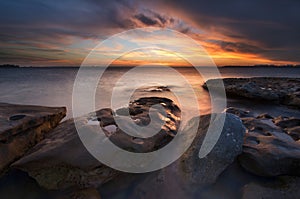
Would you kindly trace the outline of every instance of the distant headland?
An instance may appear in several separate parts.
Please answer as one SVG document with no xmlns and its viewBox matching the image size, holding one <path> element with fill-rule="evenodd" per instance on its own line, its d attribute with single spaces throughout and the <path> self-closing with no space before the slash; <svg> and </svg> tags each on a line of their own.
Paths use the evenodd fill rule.
<svg viewBox="0 0 300 199">
<path fill-rule="evenodd" d="M 263 64 L 259 65 L 229 65 L 217 66 L 220 68 L 300 68 L 300 65 L 274 65 L 266 64 Z M 78 68 L 81 66 L 22 66 L 15 64 L 0 64 L 0 69 L 3 68 Z M 111 65 L 110 67 L 116 68 L 129 67 L 135 67 L 133 66 L 117 66 Z M 85 67 L 92 68 L 99 67 L 103 67 L 101 66 L 86 66 Z M 190 66 L 173 66 L 176 67 L 181 68 L 188 67 L 192 67 Z M 208 66 L 202 66 L 205 67 L 210 67 Z"/>
<path fill-rule="evenodd" d="M 246 65 L 242 66 L 232 65 L 219 66 L 219 67 L 224 68 L 232 68 L 237 67 L 242 68 L 240 67 L 245 68 L 264 68 L 268 67 L 273 68 L 294 68 L 298 67 L 296 68 L 300 67 L 300 65 L 274 65 L 262 64 L 260 65 Z"/>
<path fill-rule="evenodd" d="M 0 68 L 20 68 L 20 66 L 19 65 L 9 64 L 2 64 L 1 66 L 0 64 Z"/>
</svg>

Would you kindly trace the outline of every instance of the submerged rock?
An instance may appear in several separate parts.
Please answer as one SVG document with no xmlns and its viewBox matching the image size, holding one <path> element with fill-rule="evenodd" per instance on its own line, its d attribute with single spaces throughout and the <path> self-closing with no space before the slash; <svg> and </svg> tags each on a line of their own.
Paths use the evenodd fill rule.
<svg viewBox="0 0 300 199">
<path fill-rule="evenodd" d="M 150 138 L 135 138 L 130 136 L 121 130 L 115 122 L 116 116 L 122 124 L 126 124 L 130 118 L 124 116 L 126 113 L 125 109 L 116 111 L 116 113 L 110 109 L 102 109 L 98 111 L 79 118 L 70 119 L 60 124 L 57 128 L 50 132 L 44 140 L 38 144 L 23 158 L 13 164 L 13 167 L 28 172 L 30 176 L 36 179 L 40 185 L 48 189 L 64 189 L 72 187 L 82 188 L 97 187 L 119 175 L 120 171 L 115 170 L 103 164 L 94 158 L 87 150 L 82 143 L 77 132 L 74 121 L 77 120 L 77 128 L 84 128 L 88 129 L 92 132 L 99 134 L 98 128 L 101 127 L 106 135 L 101 134 L 103 142 L 110 140 L 116 145 L 126 150 L 137 153 L 142 152 L 147 152 L 155 150 L 165 145 L 173 138 L 177 131 L 177 127 L 180 121 L 180 110 L 171 100 L 164 98 L 142 98 L 129 104 L 129 111 L 133 120 L 142 125 L 149 123 L 149 110 L 152 105 L 157 104 L 161 104 L 167 113 L 164 117 L 159 111 L 154 113 L 160 116 L 160 120 L 155 122 L 161 124 L 159 133 Z M 90 120 L 99 123 L 89 123 Z M 132 126 L 126 126 L 130 129 Z"/>
<path fill-rule="evenodd" d="M 232 96 L 238 96 L 253 99 L 265 101 L 271 101 L 282 104 L 288 105 L 293 107 L 300 108 L 300 78 L 288 78 L 266 77 L 255 77 L 253 78 L 227 78 L 223 79 L 224 85 L 227 95 Z M 216 79 L 211 79 L 206 82 L 203 86 L 206 90 L 208 88 L 207 85 L 214 89 L 215 82 L 220 80 Z"/>
<path fill-rule="evenodd" d="M 242 117 L 242 120 L 247 130 L 244 141 L 243 148 L 243 152 L 239 157 L 239 162 L 244 168 L 250 172 L 260 176 L 268 176 L 291 175 L 300 176 L 300 142 L 298 142 L 298 137 L 295 130 L 299 128 L 299 120 L 295 118 L 284 118 L 280 117 L 272 119 L 272 116 L 264 117 L 259 116 L 257 117 Z"/>
<path fill-rule="evenodd" d="M 65 117 L 66 113 L 66 108 L 62 107 L 47 107 L 41 106 L 19 105 L 0 103 L 0 173 L 7 169 L 9 165 L 21 157 L 32 147 L 37 143 L 43 139 L 46 133 L 58 125 L 61 120 Z"/>
</svg>

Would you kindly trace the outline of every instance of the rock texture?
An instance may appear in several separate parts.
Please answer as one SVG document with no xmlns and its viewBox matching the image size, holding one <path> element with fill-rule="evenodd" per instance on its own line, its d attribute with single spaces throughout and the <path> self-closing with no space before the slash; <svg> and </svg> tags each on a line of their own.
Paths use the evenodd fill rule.
<svg viewBox="0 0 300 199">
<path fill-rule="evenodd" d="M 227 78 L 223 79 L 224 84 L 227 95 L 232 96 L 237 96 L 244 97 L 252 99 L 267 101 L 274 101 L 272 102 L 288 105 L 293 107 L 300 108 L 300 78 L 286 78 L 264 77 L 256 77 L 254 78 Z M 217 81 L 213 79 L 207 81 L 203 86 L 206 90 L 208 85 L 214 88 L 214 81 Z"/>
<path fill-rule="evenodd" d="M 246 115 L 237 113 L 244 113 L 244 111 L 231 108 L 226 111 L 233 113 L 236 113 L 242 118 L 243 123 L 247 129 L 247 132 L 245 136 L 243 148 L 243 153 L 239 156 L 239 161 L 245 169 L 257 175 L 262 176 L 294 175 L 299 176 L 300 174 L 300 145 L 298 131 L 300 124 L 300 120 L 296 118 L 286 118 L 280 117 L 274 118 L 267 114 L 260 115 L 255 117 L 251 112 Z"/>
<path fill-rule="evenodd" d="M 269 183 L 250 183 L 244 186 L 242 192 L 242 198 L 245 199 L 261 198 L 266 199 L 294 199 L 299 198 L 300 192 L 299 188 L 300 184 L 300 178 L 298 177 L 287 177 L 287 176 L 280 179 L 275 180 L 275 182 Z"/>
<path fill-rule="evenodd" d="M 103 135 L 103 141 L 109 139 L 117 145 L 126 150 L 134 152 L 140 152 L 151 151 L 161 147 L 168 143 L 175 136 L 180 120 L 180 110 L 171 100 L 164 98 L 156 98 L 142 98 L 129 104 L 129 111 L 133 120 L 138 124 L 146 124 L 150 121 L 148 115 L 150 106 L 157 104 L 161 104 L 165 109 L 167 115 L 163 116 L 160 112 L 156 112 L 165 123 L 160 131 L 157 135 L 150 138 L 141 139 L 137 139 L 128 135 L 118 128 L 114 120 L 113 113 L 125 124 L 129 119 L 125 117 L 126 113 L 125 109 L 120 109 L 114 112 L 110 109 L 102 109 L 94 113 L 89 114 L 85 116 L 68 120 L 62 123 L 48 135 L 43 141 L 38 144 L 24 157 L 12 165 L 14 168 L 18 168 L 27 172 L 42 186 L 48 189 L 64 189 L 72 187 L 82 188 L 97 187 L 119 175 L 120 172 L 104 165 L 92 157 L 83 145 L 78 135 L 74 124 L 74 120 L 78 121 L 78 128 L 90 128 L 93 132 L 95 125 L 100 125 L 106 135 Z"/>
<path fill-rule="evenodd" d="M 66 113 L 66 108 L 62 107 L 47 107 L 39 106 L 19 105 L 0 103 L 0 173 L 4 172 L 8 167 L 12 163 L 22 156 L 32 147 L 37 143 L 42 140 L 47 132 L 57 126 L 61 120 L 65 117 Z"/>
<path fill-rule="evenodd" d="M 100 197 L 99 193 L 96 189 L 92 188 L 87 188 L 85 189 L 81 189 L 77 190 L 73 193 L 69 195 L 69 198 L 74 199 L 101 199 L 101 195 Z"/>
<path fill-rule="evenodd" d="M 151 86 L 153 87 L 148 87 L 144 89 L 143 90 L 143 91 L 150 92 L 170 92 L 171 91 L 170 88 L 169 88 L 166 86 Z"/>
<path fill-rule="evenodd" d="M 226 113 L 226 118 L 222 132 L 216 144 L 210 153 L 205 157 L 200 159 L 198 154 L 203 141 L 206 135 L 207 130 L 210 123 L 211 116 L 213 119 L 211 125 L 216 124 L 220 122 L 216 114 L 201 116 L 198 132 L 194 140 L 192 145 L 189 149 L 181 158 L 180 164 L 182 169 L 179 173 L 181 173 L 186 179 L 186 181 L 190 181 L 201 185 L 205 185 L 214 183 L 219 175 L 232 163 L 238 155 L 242 153 L 242 147 L 245 129 L 240 119 L 236 115 Z"/>
<path fill-rule="evenodd" d="M 220 137 L 217 143 L 209 154 L 205 158 L 199 159 L 198 153 L 207 132 L 211 116 L 213 119 L 213 123 L 217 123 L 220 121 L 213 115 L 207 115 L 201 116 L 199 126 L 196 137 L 185 154 L 169 166 L 154 172 L 142 174 L 133 174 L 127 175 L 112 181 L 100 187 L 100 192 L 102 196 L 112 196 L 108 198 L 118 198 L 123 196 L 126 198 L 139 198 L 150 199 L 154 198 L 161 199 L 186 198 L 199 198 L 198 192 L 215 183 L 219 176 L 236 158 L 242 151 L 242 146 L 245 129 L 239 118 L 231 114 L 226 114 L 226 121 Z M 196 120 L 192 119 L 186 128 L 187 132 L 194 125 Z M 118 193 L 114 193 L 117 186 L 118 188 Z"/>
</svg>

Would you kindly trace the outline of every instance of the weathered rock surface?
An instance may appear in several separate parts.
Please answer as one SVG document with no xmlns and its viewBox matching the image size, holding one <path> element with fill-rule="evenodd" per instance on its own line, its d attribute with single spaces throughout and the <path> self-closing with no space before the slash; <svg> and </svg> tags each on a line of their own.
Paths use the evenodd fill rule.
<svg viewBox="0 0 300 199">
<path fill-rule="evenodd" d="M 255 117 L 250 113 L 244 117 L 240 115 L 244 124 L 247 129 L 247 132 L 245 136 L 243 148 L 243 152 L 239 157 L 240 164 L 247 170 L 257 175 L 264 176 L 293 175 L 300 176 L 300 146 L 299 137 L 297 133 L 300 126 L 299 119 L 293 118 L 286 118 L 280 117 L 274 118 L 266 114 Z M 229 112 L 242 112 L 237 110 L 233 111 L 232 107 Z"/>
<path fill-rule="evenodd" d="M 245 132 L 245 128 L 240 120 L 236 115 L 226 113 L 226 118 L 222 132 L 216 144 L 210 153 L 206 157 L 199 159 L 199 151 L 206 134 L 212 116 L 213 118 L 211 125 L 217 125 L 220 121 L 216 114 L 201 116 L 198 132 L 191 146 L 187 152 L 180 158 L 180 162 L 182 170 L 177 172 L 181 173 L 186 179 L 186 181 L 191 181 L 197 184 L 205 185 L 214 183 L 219 175 L 232 163 L 238 155 L 242 153 L 242 148 L 243 140 Z"/>
<path fill-rule="evenodd" d="M 73 199 L 101 199 L 99 192 L 96 189 L 92 188 L 87 188 L 85 189 L 80 189 L 75 191 L 74 193 L 70 194 L 70 198 Z"/>
<path fill-rule="evenodd" d="M 275 180 L 275 182 L 269 183 L 264 183 L 260 184 L 256 183 L 251 183 L 244 186 L 242 191 L 243 193 L 242 198 L 245 199 L 261 198 L 266 199 L 295 199 L 299 198 L 300 194 L 299 185 L 300 187 L 300 178 L 298 177 L 290 177 L 286 176 L 279 179 Z"/>
<path fill-rule="evenodd" d="M 155 113 L 165 122 L 161 128 L 161 130 L 157 135 L 150 138 L 142 138 L 136 139 L 123 132 L 114 121 L 113 112 L 111 109 L 102 109 L 94 113 L 89 114 L 85 116 L 68 120 L 60 124 L 57 128 L 50 132 L 44 140 L 38 144 L 24 157 L 12 165 L 14 168 L 18 168 L 27 172 L 42 186 L 48 189 L 63 189 L 73 187 L 82 188 L 97 187 L 119 175 L 121 173 L 101 163 L 92 156 L 83 145 L 77 133 L 74 120 L 78 121 L 78 128 L 87 128 L 98 133 L 97 129 L 99 125 L 104 130 L 103 141 L 107 141 L 107 137 L 116 145 L 126 150 L 138 153 L 139 152 L 151 151 L 161 147 L 168 143 L 175 136 L 180 120 L 180 110 L 171 100 L 164 98 L 156 98 L 142 98 L 134 102 L 129 105 L 129 111 L 133 120 L 138 124 L 147 124 L 149 121 L 149 108 L 154 104 L 161 104 L 165 109 L 167 115 L 163 116 L 159 111 Z M 119 109 L 115 113 L 122 123 L 126 123 L 129 119 L 124 116 L 127 112 L 123 109 Z"/>
<path fill-rule="evenodd" d="M 272 101 L 278 103 L 300 108 L 300 78 L 287 78 L 265 77 L 255 77 L 253 78 L 227 78 L 223 79 L 224 84 L 227 95 L 232 96 L 237 96 L 244 97 L 252 99 L 267 101 Z M 218 81 L 213 79 L 207 81 L 203 86 L 206 90 L 208 84 L 212 88 L 214 88 L 214 81 Z"/>
<path fill-rule="evenodd" d="M 154 172 L 142 174 L 134 174 L 127 175 L 112 181 L 100 187 L 100 192 L 102 196 L 113 196 L 111 198 L 139 198 L 150 199 L 154 198 L 161 199 L 186 198 L 198 198 L 199 191 L 200 191 L 215 182 L 220 174 L 227 168 L 242 151 L 242 146 L 245 129 L 239 118 L 231 114 L 227 114 L 225 124 L 220 137 L 213 149 L 205 158 L 199 159 L 199 150 L 206 135 L 208 126 L 210 122 L 210 118 L 213 117 L 213 123 L 218 123 L 219 119 L 214 116 L 208 115 L 201 116 L 197 134 L 192 144 L 182 157 L 181 157 L 169 166 Z M 187 132 L 192 128 L 196 120 L 192 119 L 186 128 Z M 114 193 L 117 186 L 119 188 L 118 193 Z"/>
<path fill-rule="evenodd" d="M 171 91 L 170 88 L 169 88 L 166 86 L 151 86 L 153 87 L 148 87 L 144 89 L 144 91 L 149 92 L 170 92 Z"/>
<path fill-rule="evenodd" d="M 66 108 L 62 107 L 45 107 L 41 106 L 19 105 L 10 104 L 4 103 L 0 103 L 0 173 L 7 169 L 10 164 L 21 157 L 32 147 L 37 143 L 42 140 L 47 132 L 57 126 L 61 120 L 65 117 L 66 113 Z"/>
</svg>

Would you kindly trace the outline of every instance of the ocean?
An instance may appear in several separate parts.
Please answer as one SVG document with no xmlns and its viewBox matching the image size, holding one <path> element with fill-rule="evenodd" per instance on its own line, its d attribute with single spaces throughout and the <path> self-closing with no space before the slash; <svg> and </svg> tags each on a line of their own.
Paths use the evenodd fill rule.
<svg viewBox="0 0 300 199">
<path fill-rule="evenodd" d="M 25 68 L 0 68 L 0 102 L 49 106 L 63 106 L 67 107 L 67 115 L 65 119 L 73 118 L 72 103 L 73 86 L 79 69 L 75 67 L 50 67 L 42 68 L 44 67 Z M 154 96 L 167 97 L 173 99 L 176 103 L 178 98 L 182 98 L 184 103 L 188 103 L 189 91 L 174 73 L 165 72 L 156 67 L 149 67 L 135 73 L 132 77 L 120 78 L 131 69 L 127 67 L 110 67 L 104 73 L 99 83 L 95 96 L 95 103 L 96 109 L 107 107 L 111 107 L 111 97 L 113 88 L 117 92 L 125 95 L 130 94 L 128 90 L 136 89 L 131 99 L 135 99 L 141 97 Z M 261 76 L 280 77 L 300 77 L 300 68 L 285 68 L 263 67 L 252 68 L 238 67 L 218 68 L 222 78 L 233 77 L 257 77 Z M 194 68 L 181 67 L 176 69 L 184 78 L 188 80 L 188 86 L 192 87 L 197 97 L 198 103 L 198 107 L 194 104 L 188 104 L 191 110 L 199 109 L 200 114 L 208 114 L 211 110 L 210 98 L 207 92 L 201 86 L 204 80 Z M 267 103 L 260 106 L 255 103 L 255 107 L 250 101 L 239 101 L 228 98 L 226 106 L 235 106 L 245 108 L 251 107 L 253 110 L 256 106 L 258 112 L 273 111 L 275 115 L 280 114 L 284 114 L 284 110 L 277 110 L 281 108 L 269 108 Z M 151 92 L 152 89 L 160 85 L 167 86 L 172 92 Z M 206 78 L 215 78 L 219 77 L 207 68 L 202 68 L 208 74 Z M 91 68 L 91 73 L 95 74 L 103 69 L 95 68 Z M 117 107 L 122 107 L 128 105 L 123 102 L 119 104 L 117 99 L 117 103 Z M 177 91 L 177 97 L 172 93 L 173 89 Z M 161 79 L 161 83 L 156 81 Z"/>
</svg>

